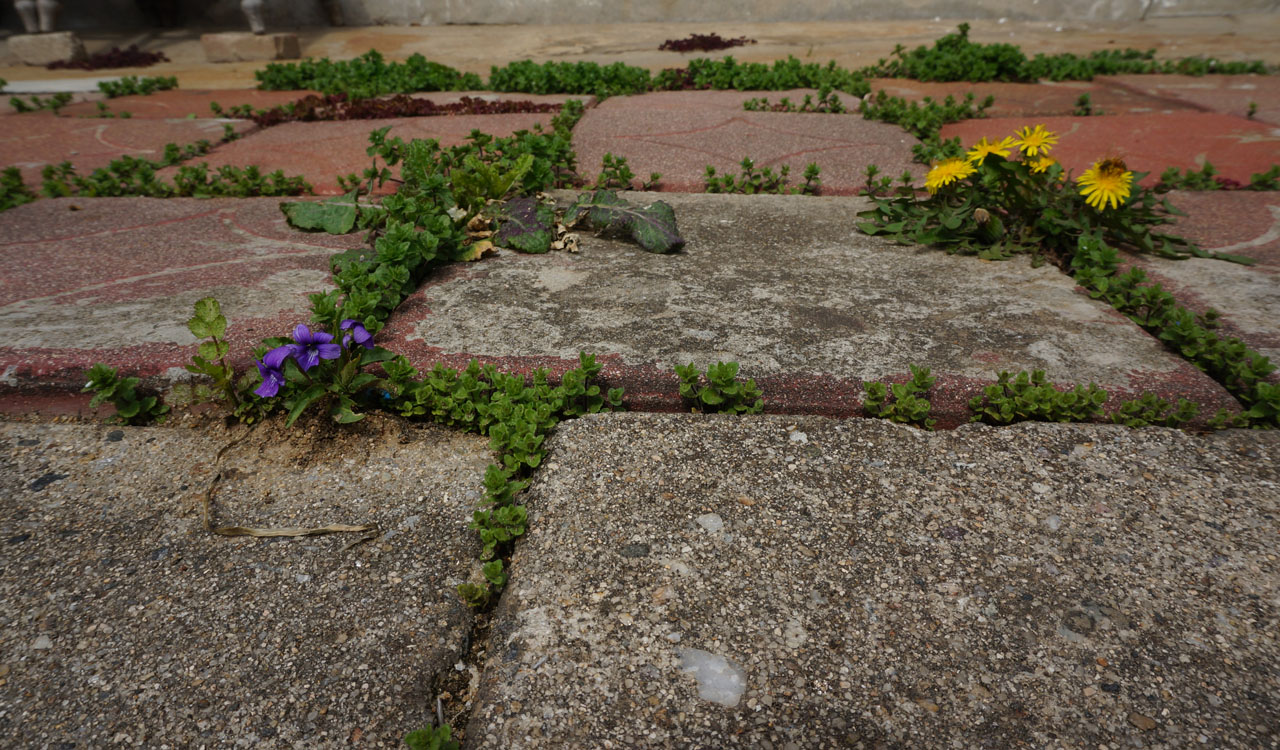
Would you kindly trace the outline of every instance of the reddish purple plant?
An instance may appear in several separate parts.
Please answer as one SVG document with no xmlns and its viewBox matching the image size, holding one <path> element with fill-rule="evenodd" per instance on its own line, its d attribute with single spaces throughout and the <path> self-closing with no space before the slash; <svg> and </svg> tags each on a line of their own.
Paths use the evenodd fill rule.
<svg viewBox="0 0 1280 750">
<path fill-rule="evenodd" d="M 558 112 L 562 107 L 558 104 L 541 104 L 526 100 L 514 101 L 504 100 L 494 101 L 464 96 L 457 102 L 438 104 L 428 99 L 421 99 L 402 94 L 379 98 L 351 99 L 344 92 L 325 96 L 309 95 L 289 105 L 256 112 L 251 117 L 259 126 L 266 127 L 292 121 L 349 120 L 475 114 L 547 113 Z"/>
<path fill-rule="evenodd" d="M 147 52 L 138 49 L 137 45 L 130 45 L 125 51 L 115 47 L 108 51 L 96 53 L 81 61 L 62 60 L 49 63 L 46 67 L 51 70 L 60 69 L 75 69 L 90 70 L 131 67 L 148 67 L 160 62 L 170 62 L 169 58 L 162 52 Z"/>
<path fill-rule="evenodd" d="M 659 50 L 683 52 L 700 51 L 713 51 L 751 44 L 755 44 L 756 40 L 744 37 L 732 38 L 723 38 L 717 33 L 703 35 L 694 33 L 687 38 L 678 40 L 667 40 L 660 46 Z"/>
</svg>

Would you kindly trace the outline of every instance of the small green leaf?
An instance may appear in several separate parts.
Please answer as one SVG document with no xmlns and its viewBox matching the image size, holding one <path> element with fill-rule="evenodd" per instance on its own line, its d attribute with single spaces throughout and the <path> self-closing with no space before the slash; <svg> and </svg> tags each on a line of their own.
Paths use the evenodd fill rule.
<svg viewBox="0 0 1280 750">
<path fill-rule="evenodd" d="M 311 231 L 322 231 L 332 234 L 346 234 L 354 228 L 357 216 L 357 198 L 358 190 L 353 190 L 345 195 L 333 198 L 321 203 L 309 202 L 284 202 L 280 206 L 290 225 L 296 228 Z"/>
</svg>

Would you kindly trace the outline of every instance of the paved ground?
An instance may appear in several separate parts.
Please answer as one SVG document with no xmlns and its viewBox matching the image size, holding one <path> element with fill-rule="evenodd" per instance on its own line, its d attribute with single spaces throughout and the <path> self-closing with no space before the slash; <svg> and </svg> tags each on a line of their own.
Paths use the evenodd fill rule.
<svg viewBox="0 0 1280 750">
<path fill-rule="evenodd" d="M 393 316 L 381 341 L 423 367 L 478 357 L 518 371 L 570 368 L 580 349 L 601 354 L 609 384 L 625 386 L 633 410 L 680 410 L 672 365 L 734 359 L 764 387 L 768 417 L 736 420 L 671 414 L 605 415 L 562 425 L 528 495 L 531 529 L 513 559 L 514 580 L 490 620 L 459 605 L 452 588 L 477 572 L 470 516 L 489 454 L 482 439 L 375 417 L 350 428 L 266 425 L 250 434 L 180 415 L 174 427 L 135 429 L 47 423 L 52 414 L 85 414 L 84 370 L 102 360 L 160 387 L 181 379 L 196 343 L 183 326 L 195 299 L 216 295 L 231 321 L 232 362 L 247 368 L 252 344 L 307 318 L 307 293 L 328 288 L 327 257 L 362 241 L 287 228 L 275 200 L 47 199 L 0 214 L 0 412 L 20 421 L 0 425 L 0 587 L 13 606 L 0 615 L 0 733 L 6 745 L 397 746 L 399 735 L 430 721 L 438 698 L 471 747 L 1187 746 L 1277 746 L 1276 436 L 1035 424 L 929 433 L 849 416 L 859 413 L 864 379 L 903 380 L 911 363 L 940 376 L 931 401 L 944 428 L 965 421 L 965 402 L 1002 369 L 1046 369 L 1056 384 L 1097 382 L 1118 398 L 1147 391 L 1235 409 L 1227 392 L 1050 267 L 985 262 L 881 242 L 852 228 L 866 200 L 851 196 L 867 163 L 924 175 L 901 129 L 849 115 L 744 113 L 751 96 L 803 98 L 799 92 L 674 92 L 593 102 L 572 136 L 583 175 L 593 177 L 604 152 L 626 157 L 639 176 L 662 172 L 661 192 L 626 197 L 674 204 L 686 251 L 666 257 L 586 234 L 579 254 L 497 256 L 434 274 Z M 1078 172 L 1103 153 L 1118 153 L 1140 170 L 1211 163 L 1238 180 L 1278 162 L 1280 88 L 1265 77 L 1111 76 L 1086 83 L 965 85 L 876 80 L 874 86 L 911 99 L 970 91 L 997 96 L 991 119 L 950 126 L 967 140 L 1043 121 L 1063 135 L 1056 155 Z M 760 38 L 734 55 L 768 61 L 788 54 L 855 67 L 955 28 L 946 21 L 909 23 L 389 29 L 305 31 L 304 52 L 349 57 L 375 46 L 397 59 L 417 51 L 470 72 L 525 57 L 670 66 L 690 57 L 654 51 L 659 41 L 697 31 Z M 86 73 L 0 68 L 27 92 L 57 85 L 84 92 L 62 114 L 0 115 L 0 167 L 19 164 L 30 182 L 43 164 L 71 159 L 83 172 L 125 154 L 154 157 L 165 144 L 222 135 L 208 104 L 267 106 L 306 94 L 251 92 L 253 64 L 203 65 L 194 35 L 165 32 L 137 40 L 175 60 L 139 74 L 178 74 L 182 90 L 109 102 L 132 120 L 84 120 L 98 109 Z M 1172 193 L 1188 215 L 1174 229 L 1209 248 L 1254 256 L 1257 266 L 1133 258 L 1187 306 L 1222 310 L 1225 330 L 1266 354 L 1280 356 L 1280 202 L 1275 193 Z M 473 126 L 499 135 L 551 119 L 544 114 L 293 124 L 246 132 L 205 161 L 286 170 L 334 193 L 337 174 L 362 171 L 369 130 L 458 142 Z M 1115 28 L 978 23 L 974 39 L 1019 42 L 1032 52 L 1156 46 L 1163 56 L 1209 52 L 1279 62 L 1280 13 L 1228 19 L 1167 19 Z M 698 195 L 705 165 L 732 170 L 744 155 L 763 166 L 821 164 L 825 197 Z M 203 531 L 198 502 L 219 468 L 214 523 L 310 525 L 377 522 L 377 538 L 227 539 Z M 1071 115 L 1082 92 L 1104 116 Z"/>
<path fill-rule="evenodd" d="M 41 424 L 0 424 L 0 589 L 7 604 L 0 616 L 0 740 L 6 747 L 294 747 L 296 743 L 397 748 L 406 730 L 427 724 L 435 710 L 435 685 L 467 650 L 473 615 L 452 590 L 471 576 L 477 545 L 465 526 L 489 457 L 483 438 L 376 418 L 344 432 L 296 430 L 151 429 Z M 376 538 L 352 546 L 363 534 L 264 539 L 215 536 L 202 529 L 201 503 L 212 488 L 214 525 L 277 527 L 377 524 Z"/>
<path fill-rule="evenodd" d="M 1276 633 L 1278 436 L 1234 433 L 1195 438 L 1173 431 L 1023 424 L 1010 429 L 970 428 L 934 435 L 879 422 L 632 414 L 591 417 L 559 427 L 547 464 L 531 491 L 531 531 L 513 561 L 515 575 L 496 614 L 478 705 L 468 726 L 469 746 L 486 748 L 609 747 L 1270 747 L 1280 741 Z"/>
</svg>

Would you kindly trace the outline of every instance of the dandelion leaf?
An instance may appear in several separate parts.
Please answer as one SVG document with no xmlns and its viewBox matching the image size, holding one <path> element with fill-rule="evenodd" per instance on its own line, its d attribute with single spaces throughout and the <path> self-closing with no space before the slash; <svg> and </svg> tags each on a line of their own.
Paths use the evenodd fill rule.
<svg viewBox="0 0 1280 750">
<path fill-rule="evenodd" d="M 539 254 L 549 252 L 554 237 L 555 217 L 549 206 L 541 205 L 535 197 L 520 197 L 507 202 L 503 208 L 500 226 L 494 239 L 499 246 L 526 253 Z"/>
<path fill-rule="evenodd" d="M 661 201 L 645 206 L 637 206 L 619 198 L 614 191 L 598 190 L 582 194 L 566 213 L 566 223 L 571 226 L 584 225 L 603 235 L 621 236 L 635 242 L 647 251 L 657 253 L 671 253 L 683 248 L 685 241 L 678 233 L 674 211 L 670 205 Z"/>
</svg>

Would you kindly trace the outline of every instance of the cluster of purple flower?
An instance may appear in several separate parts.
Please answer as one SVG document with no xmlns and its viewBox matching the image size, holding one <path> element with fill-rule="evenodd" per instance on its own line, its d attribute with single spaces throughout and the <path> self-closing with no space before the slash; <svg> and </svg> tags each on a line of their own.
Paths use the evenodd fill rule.
<svg viewBox="0 0 1280 750">
<path fill-rule="evenodd" d="M 365 327 L 352 318 L 341 321 L 340 328 L 348 332 L 343 337 L 341 346 L 332 342 L 334 336 L 322 331 L 313 332 L 304 324 L 299 324 L 293 331 L 293 343 L 280 346 L 268 352 L 261 361 L 256 363 L 262 377 L 262 384 L 253 392 L 258 396 L 267 398 L 276 396 L 285 381 L 283 370 L 286 360 L 292 358 L 304 373 L 319 364 L 321 360 L 330 360 L 340 358 L 343 348 L 350 348 L 353 342 L 367 349 L 373 349 L 372 336 Z"/>
</svg>

